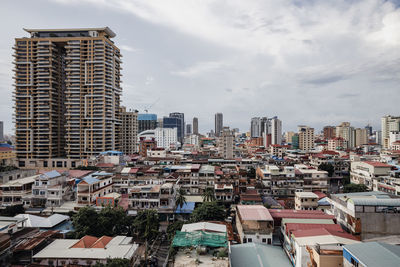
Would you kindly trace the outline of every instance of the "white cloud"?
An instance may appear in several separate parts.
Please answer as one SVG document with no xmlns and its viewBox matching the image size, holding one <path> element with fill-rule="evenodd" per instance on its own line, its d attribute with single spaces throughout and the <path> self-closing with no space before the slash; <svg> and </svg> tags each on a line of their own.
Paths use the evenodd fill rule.
<svg viewBox="0 0 400 267">
<path fill-rule="evenodd" d="M 209 74 L 211 72 L 219 70 L 228 66 L 229 65 L 223 62 L 213 61 L 208 61 L 206 62 L 199 62 L 194 65 L 182 70 L 180 70 L 172 71 L 171 73 L 175 75 L 187 77 L 192 77 L 205 74 Z"/>
<path fill-rule="evenodd" d="M 121 44 L 123 45 L 119 45 L 119 48 L 122 50 L 129 52 L 135 52 L 140 51 L 132 46 Z"/>
</svg>

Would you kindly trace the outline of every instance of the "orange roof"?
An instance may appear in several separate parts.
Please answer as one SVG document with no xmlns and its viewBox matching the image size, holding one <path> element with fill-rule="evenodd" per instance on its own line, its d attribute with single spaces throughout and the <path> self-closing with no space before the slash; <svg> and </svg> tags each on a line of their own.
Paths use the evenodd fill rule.
<svg viewBox="0 0 400 267">
<path fill-rule="evenodd" d="M 86 235 L 87 236 L 82 237 L 79 241 L 69 248 L 105 248 L 105 247 L 113 238 L 114 237 L 104 236 L 103 236 L 100 238 L 95 237 Z"/>
<path fill-rule="evenodd" d="M 97 240 L 91 247 L 92 248 L 105 248 L 105 246 L 114 238 L 112 237 L 107 236 L 103 236 Z"/>
<path fill-rule="evenodd" d="M 70 247 L 73 248 L 90 248 L 97 240 L 97 238 L 93 236 L 89 236 L 87 235 L 83 237 L 80 240 L 72 246 Z"/>
</svg>

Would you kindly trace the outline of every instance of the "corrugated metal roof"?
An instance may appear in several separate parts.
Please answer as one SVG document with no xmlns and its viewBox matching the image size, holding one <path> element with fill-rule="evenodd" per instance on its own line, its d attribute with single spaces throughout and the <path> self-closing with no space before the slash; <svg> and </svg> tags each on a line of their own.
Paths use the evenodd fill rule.
<svg viewBox="0 0 400 267">
<path fill-rule="evenodd" d="M 237 208 L 239 213 L 242 220 L 261 221 L 272 221 L 273 219 L 268 210 L 268 209 L 261 205 L 238 205 Z"/>
<path fill-rule="evenodd" d="M 245 266 L 258 267 L 273 267 L 277 266 L 282 267 L 287 267 L 292 266 L 287 256 L 283 251 L 281 247 L 260 244 L 254 243 L 243 244 L 235 245 L 231 246 L 231 267 L 241 267 Z"/>
<path fill-rule="evenodd" d="M 40 176 L 42 177 L 40 178 L 46 178 L 44 177 L 50 178 L 48 179 L 55 178 L 61 176 L 61 175 L 58 171 L 54 170 L 48 172 L 46 172 Z"/>
<path fill-rule="evenodd" d="M 344 249 L 357 259 L 364 266 L 375 266 L 396 267 L 400 266 L 400 246 L 393 245 L 377 242 L 368 242 L 366 243 L 362 243 L 346 245 L 345 244 Z"/>
<path fill-rule="evenodd" d="M 227 228 L 226 225 L 219 224 L 206 222 L 197 222 L 199 223 L 184 224 L 181 229 L 182 232 L 204 231 L 213 232 L 218 232 L 225 233 L 227 232 Z"/>
</svg>

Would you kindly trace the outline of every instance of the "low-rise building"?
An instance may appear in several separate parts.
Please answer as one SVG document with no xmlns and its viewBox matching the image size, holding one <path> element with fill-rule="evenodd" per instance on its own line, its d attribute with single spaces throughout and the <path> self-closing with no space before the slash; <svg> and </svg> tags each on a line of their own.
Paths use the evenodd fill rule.
<svg viewBox="0 0 400 267">
<path fill-rule="evenodd" d="M 42 266 L 91 266 L 97 262 L 104 264 L 106 264 L 108 259 L 114 259 L 116 258 L 132 260 L 139 245 L 132 243 L 132 237 L 120 236 L 113 237 L 103 236 L 99 238 L 91 236 L 85 236 L 80 239 L 59 239 L 55 240 L 39 252 L 33 256 L 33 262 Z"/>
<path fill-rule="evenodd" d="M 295 195 L 295 209 L 298 210 L 316 210 L 318 206 L 318 195 L 312 192 L 296 192 Z"/>
<path fill-rule="evenodd" d="M 356 161 L 351 163 L 351 168 L 350 177 L 351 183 L 358 184 L 363 184 L 367 186 L 371 191 L 373 188 L 373 180 L 382 176 L 388 176 L 392 168 L 392 166 L 388 164 L 375 161 Z"/>
<path fill-rule="evenodd" d="M 272 244 L 272 235 L 274 227 L 273 219 L 270 214 L 267 208 L 261 205 L 237 205 L 236 210 L 236 225 L 241 243 L 249 243 L 253 242 L 257 243 Z"/>
<path fill-rule="evenodd" d="M 331 205 L 331 210 L 326 212 L 333 214 L 338 222 L 353 235 L 359 236 L 362 240 L 377 237 L 391 235 L 396 235 L 400 234 L 400 229 L 398 226 L 400 223 L 400 198 L 395 198 L 383 192 L 371 191 L 373 192 L 348 193 L 331 195 L 329 201 Z"/>
<path fill-rule="evenodd" d="M 95 204 L 97 197 L 103 196 L 112 192 L 113 180 L 113 175 L 109 173 L 103 172 L 95 172 L 83 178 L 77 185 L 77 196 L 76 200 L 78 204 L 90 205 Z"/>
<path fill-rule="evenodd" d="M 390 267 L 395 267 L 399 266 L 400 262 L 400 247 L 398 246 L 384 243 L 374 242 L 369 242 L 365 243 L 348 244 L 343 247 L 343 266 L 346 267 L 360 266 L 367 267 L 381 266 Z"/>
<path fill-rule="evenodd" d="M 61 174 L 57 171 L 53 170 L 34 177 L 35 181 L 32 187 L 32 194 L 31 207 L 44 207 L 61 206 L 65 200 L 70 200 L 72 193 L 71 187 L 67 183 L 67 178 L 65 174 Z"/>
<path fill-rule="evenodd" d="M 26 205 L 24 206 L 29 207 L 31 203 L 32 191 L 32 187 L 35 180 L 35 176 L 31 176 L 33 177 L 28 177 L 16 180 L 10 181 L 0 186 L 0 202 L 1 206 Z"/>
</svg>

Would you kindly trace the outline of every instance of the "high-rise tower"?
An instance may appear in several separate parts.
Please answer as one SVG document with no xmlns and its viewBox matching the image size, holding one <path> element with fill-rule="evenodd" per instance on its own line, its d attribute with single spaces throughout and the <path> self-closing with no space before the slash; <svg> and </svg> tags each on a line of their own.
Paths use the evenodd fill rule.
<svg viewBox="0 0 400 267">
<path fill-rule="evenodd" d="M 58 29 L 24 29 L 32 36 L 28 38 L 16 38 L 14 47 L 15 81 L 14 99 L 15 103 L 15 111 L 16 145 L 17 155 L 21 167 L 73 167 L 74 161 L 87 158 L 106 150 L 120 149 L 119 135 L 120 125 L 119 110 L 121 89 L 120 84 L 121 55 L 119 50 L 111 40 L 116 34 L 107 27 L 102 28 Z"/>
<path fill-rule="evenodd" d="M 223 128 L 223 114 L 221 113 L 216 113 L 215 116 L 215 136 L 219 137 Z"/>
</svg>

